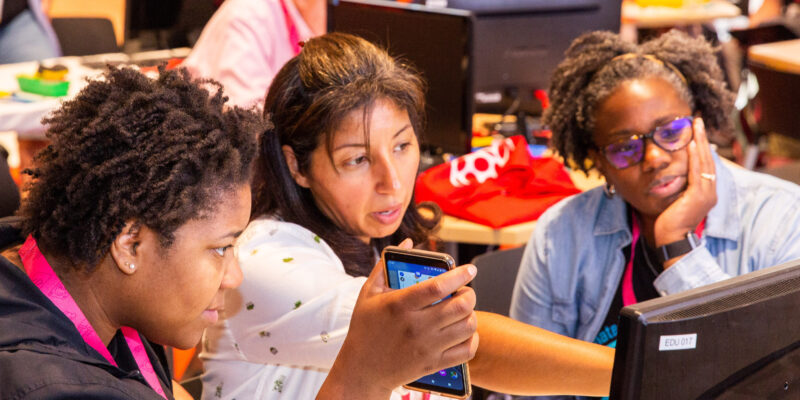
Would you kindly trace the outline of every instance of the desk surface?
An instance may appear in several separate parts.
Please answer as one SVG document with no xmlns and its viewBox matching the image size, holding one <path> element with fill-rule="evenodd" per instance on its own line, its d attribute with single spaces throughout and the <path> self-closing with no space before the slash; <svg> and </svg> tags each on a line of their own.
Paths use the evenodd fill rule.
<svg viewBox="0 0 800 400">
<path fill-rule="evenodd" d="M 656 28 L 700 24 L 712 21 L 719 18 L 732 18 L 741 15 L 741 9 L 727 1 L 713 0 L 707 3 L 694 4 L 678 8 L 659 6 L 640 7 L 633 1 L 625 1 L 622 5 L 622 23 L 632 24 L 641 28 Z"/>
<path fill-rule="evenodd" d="M 39 100 L 30 102 L 21 102 L 6 98 L 0 99 L 0 131 L 17 131 L 20 138 L 44 139 L 44 127 L 41 123 L 41 119 L 48 113 L 61 105 L 62 99 L 69 98 L 77 94 L 85 85 L 85 78 L 99 73 L 100 72 L 82 66 L 80 57 L 63 57 L 58 59 L 48 60 L 45 65 L 62 64 L 68 68 L 69 72 L 66 79 L 70 81 L 69 94 L 63 98 L 53 98 L 43 97 Z M 0 91 L 9 92 L 17 91 L 19 87 L 15 77 L 20 74 L 31 75 L 37 71 L 38 61 L 0 65 Z"/>
<path fill-rule="evenodd" d="M 190 49 L 186 48 L 178 48 L 167 50 L 151 51 L 131 54 L 115 53 L 81 57 L 63 57 L 54 59 L 44 60 L 42 64 L 49 65 L 61 64 L 70 69 L 66 79 L 70 81 L 70 88 L 67 96 L 60 98 L 50 98 L 44 97 L 40 100 L 29 102 L 20 102 L 6 98 L 0 99 L 0 131 L 16 131 L 21 139 L 44 139 L 45 127 L 40 123 L 43 117 L 60 106 L 61 102 L 74 96 L 86 85 L 86 79 L 100 75 L 102 70 L 87 66 L 102 66 L 106 63 L 118 64 L 123 63 L 129 63 L 133 64 L 155 60 L 186 57 Z M 34 74 L 37 70 L 39 63 L 34 61 L 20 63 L 0 65 L 0 91 L 7 92 L 13 92 L 19 89 L 16 79 L 17 74 Z"/>
<path fill-rule="evenodd" d="M 528 222 L 496 229 L 447 215 L 445 215 L 436 236 L 447 242 L 454 242 L 478 244 L 493 245 L 505 244 L 516 245 L 527 243 L 535 227 L 536 221 Z M 581 171 L 567 170 L 577 189 L 584 191 L 595 187 L 604 184 L 604 180 L 595 170 L 591 171 L 588 177 Z"/>
<path fill-rule="evenodd" d="M 748 52 L 749 60 L 761 64 L 779 71 L 800 74 L 800 39 L 795 39 L 786 41 L 774 42 L 751 46 Z"/>
</svg>

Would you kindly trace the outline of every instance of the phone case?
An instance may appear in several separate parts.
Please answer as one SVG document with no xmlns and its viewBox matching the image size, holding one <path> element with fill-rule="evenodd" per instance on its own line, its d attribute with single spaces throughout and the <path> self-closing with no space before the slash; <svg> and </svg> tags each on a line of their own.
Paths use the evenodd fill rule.
<svg viewBox="0 0 800 400">
<path fill-rule="evenodd" d="M 394 246 L 387 246 L 382 253 L 382 257 L 385 261 L 389 259 L 423 265 L 439 267 L 440 266 L 446 266 L 447 271 L 455 267 L 455 260 L 448 254 L 416 249 L 405 249 Z M 449 398 L 460 399 L 467 399 L 471 394 L 471 386 L 468 365 L 462 363 L 463 381 L 465 389 L 465 393 L 456 395 L 454 394 L 444 393 L 426 388 L 415 386 L 413 382 L 402 386 L 405 388 L 425 393 L 429 393 Z M 384 271 L 389 283 L 389 277 L 388 262 L 385 262 Z"/>
</svg>

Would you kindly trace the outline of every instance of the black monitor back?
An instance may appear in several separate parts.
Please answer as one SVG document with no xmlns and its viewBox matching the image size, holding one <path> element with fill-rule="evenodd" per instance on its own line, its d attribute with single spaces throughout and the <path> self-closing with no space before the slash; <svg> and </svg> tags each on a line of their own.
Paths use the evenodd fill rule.
<svg viewBox="0 0 800 400">
<path fill-rule="evenodd" d="M 443 9 L 432 9 L 424 6 L 384 1 L 330 0 L 328 11 L 328 30 L 355 34 L 380 45 L 392 55 L 410 63 L 425 79 L 428 87 L 426 95 L 427 109 L 427 127 L 422 136 L 423 146 L 433 153 L 445 152 L 462 154 L 470 151 L 472 124 L 473 104 L 471 100 L 472 32 L 473 15 L 466 11 Z"/>
<path fill-rule="evenodd" d="M 471 10 L 477 14 L 475 42 L 475 90 L 480 92 L 515 89 L 524 90 L 548 89 L 550 77 L 572 41 L 582 33 L 595 30 L 619 31 L 621 1 L 581 0 L 512 0 L 496 1 L 474 0 L 449 0 L 448 7 Z"/>
<path fill-rule="evenodd" d="M 619 31 L 621 0 L 449 0 L 447 9 L 438 9 L 416 4 L 408 4 L 377 0 L 329 0 L 328 30 L 354 33 L 383 44 L 394 55 L 400 55 L 413 63 L 428 81 L 429 124 L 424 139 L 434 152 L 444 151 L 459 154 L 471 150 L 472 114 L 477 109 L 483 112 L 503 113 L 518 99 L 517 107 L 536 115 L 540 110 L 538 100 L 534 99 L 533 91 L 548 89 L 550 77 L 571 42 L 582 33 L 593 30 Z"/>
<path fill-rule="evenodd" d="M 479 112 L 501 113 L 518 111 L 537 116 L 542 110 L 533 93 L 537 90 L 547 90 L 553 72 L 564 57 L 564 53 L 574 39 L 586 32 L 597 30 L 620 31 L 621 0 L 508 0 L 492 1 L 470 0 L 449 0 L 448 7 L 472 10 L 477 15 L 474 32 L 474 75 L 473 84 L 476 107 Z M 515 102 L 520 111 L 508 107 Z"/>
<path fill-rule="evenodd" d="M 800 399 L 800 318 L 795 317 L 800 305 L 800 260 L 798 260 L 707 286 L 623 308 L 620 317 L 619 333 L 611 389 L 611 399 Z"/>
</svg>

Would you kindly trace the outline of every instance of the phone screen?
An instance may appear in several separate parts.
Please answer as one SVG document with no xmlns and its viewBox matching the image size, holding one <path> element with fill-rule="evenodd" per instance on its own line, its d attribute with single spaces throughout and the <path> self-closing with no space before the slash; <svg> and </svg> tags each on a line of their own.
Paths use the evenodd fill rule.
<svg viewBox="0 0 800 400">
<path fill-rule="evenodd" d="M 447 267 L 443 267 L 418 264 L 410 262 L 386 259 L 387 272 L 389 283 L 389 287 L 396 289 L 402 289 L 431 278 L 447 271 Z M 464 370 L 462 365 L 454 366 L 423 377 L 414 382 L 411 386 L 440 393 L 457 395 L 461 395 L 465 393 L 465 387 Z"/>
</svg>

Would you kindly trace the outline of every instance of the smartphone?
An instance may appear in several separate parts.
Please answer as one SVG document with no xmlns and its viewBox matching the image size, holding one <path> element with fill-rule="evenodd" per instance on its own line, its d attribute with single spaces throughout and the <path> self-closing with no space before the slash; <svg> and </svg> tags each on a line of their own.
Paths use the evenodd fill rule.
<svg viewBox="0 0 800 400">
<path fill-rule="evenodd" d="M 395 289 L 402 289 L 436 276 L 454 268 L 455 263 L 452 257 L 446 254 L 421 250 L 408 250 L 393 246 L 387 246 L 383 251 L 382 255 L 385 262 L 385 271 L 389 287 Z M 404 386 L 406 388 L 452 398 L 466 399 L 471 393 L 471 388 L 467 364 L 461 364 L 423 377 Z"/>
</svg>

